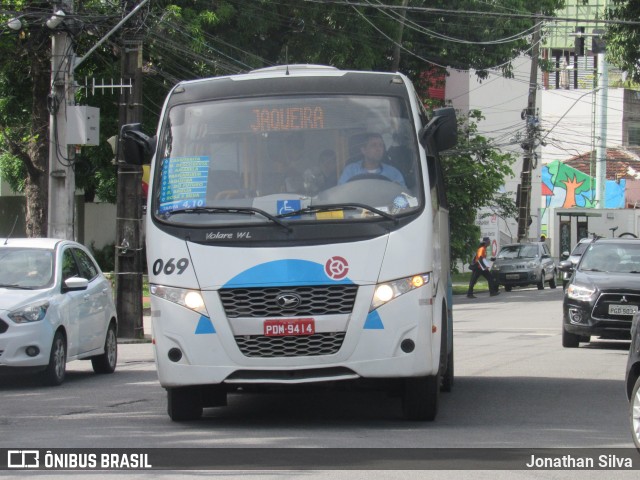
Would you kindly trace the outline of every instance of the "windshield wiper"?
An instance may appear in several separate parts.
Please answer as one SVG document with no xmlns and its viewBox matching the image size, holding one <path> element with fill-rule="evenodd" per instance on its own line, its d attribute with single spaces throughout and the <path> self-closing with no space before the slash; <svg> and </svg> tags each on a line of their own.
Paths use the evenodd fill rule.
<svg viewBox="0 0 640 480">
<path fill-rule="evenodd" d="M 34 288 L 32 287 L 28 287 L 16 284 L 0 284 L 0 288 L 13 288 L 17 289 L 30 290 Z"/>
<path fill-rule="evenodd" d="M 392 220 L 397 224 L 399 220 L 397 218 L 387 213 L 373 207 L 364 204 L 356 203 L 341 203 L 339 204 L 315 205 L 306 207 L 298 210 L 277 215 L 277 218 L 284 218 L 298 215 L 332 211 L 349 210 L 361 209 L 369 211 L 390 220 Z"/>
<path fill-rule="evenodd" d="M 603 272 L 603 270 L 592 268 L 582 268 L 581 271 L 598 272 Z"/>
<path fill-rule="evenodd" d="M 222 213 L 238 214 L 253 215 L 258 214 L 266 218 L 289 231 L 293 230 L 289 226 L 277 218 L 265 211 L 257 208 L 249 207 L 195 207 L 193 208 L 186 208 L 174 210 L 164 213 L 167 215 L 172 215 L 182 213 L 192 214 L 193 213 L 199 214 L 200 213 L 211 213 L 215 214 Z"/>
</svg>

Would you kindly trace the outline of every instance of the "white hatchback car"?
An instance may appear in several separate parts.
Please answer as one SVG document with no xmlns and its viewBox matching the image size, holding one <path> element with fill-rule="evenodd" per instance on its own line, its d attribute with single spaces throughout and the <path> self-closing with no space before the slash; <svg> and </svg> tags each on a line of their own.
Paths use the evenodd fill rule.
<svg viewBox="0 0 640 480">
<path fill-rule="evenodd" d="M 41 371 L 43 383 L 50 385 L 59 385 L 65 380 L 66 362 L 79 359 L 90 359 L 95 373 L 113 373 L 116 367 L 117 357 L 117 317 L 110 283 L 104 276 L 89 251 L 79 243 L 65 240 L 44 238 L 12 238 L 0 241 L 0 372 Z"/>
</svg>

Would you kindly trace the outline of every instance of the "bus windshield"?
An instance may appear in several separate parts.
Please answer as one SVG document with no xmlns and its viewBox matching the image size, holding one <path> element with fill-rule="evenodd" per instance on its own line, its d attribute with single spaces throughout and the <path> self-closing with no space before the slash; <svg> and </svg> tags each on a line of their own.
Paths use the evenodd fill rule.
<svg viewBox="0 0 640 480">
<path fill-rule="evenodd" d="M 421 208 L 424 201 L 416 133 L 406 100 L 396 97 L 331 95 L 306 96 L 278 96 L 212 101 L 174 105 L 168 109 L 160 134 L 154 180 L 155 184 L 152 212 L 158 219 L 169 223 L 210 226 L 215 225 L 257 223 L 284 223 L 331 220 L 388 219 Z"/>
</svg>

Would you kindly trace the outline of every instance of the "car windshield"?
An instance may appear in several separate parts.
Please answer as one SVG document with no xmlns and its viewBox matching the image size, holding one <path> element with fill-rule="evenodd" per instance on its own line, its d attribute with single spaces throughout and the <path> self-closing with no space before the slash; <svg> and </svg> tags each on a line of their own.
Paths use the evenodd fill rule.
<svg viewBox="0 0 640 480">
<path fill-rule="evenodd" d="M 53 283 L 53 252 L 49 250 L 28 248 L 3 248 L 0 252 L 0 288 L 36 289 L 45 288 Z"/>
<path fill-rule="evenodd" d="M 324 95 L 315 97 L 281 96 L 203 102 L 171 106 L 163 123 L 157 156 L 152 210 L 157 219 L 169 223 L 199 225 L 215 225 L 273 223 L 275 218 L 287 224 L 303 221 L 384 219 L 418 209 L 422 203 L 418 145 L 409 106 L 400 98 L 371 96 Z"/>
<path fill-rule="evenodd" d="M 507 259 L 530 258 L 534 258 L 538 257 L 538 249 L 537 245 L 517 244 L 519 245 L 508 245 L 502 248 L 497 258 L 500 259 Z"/>
<path fill-rule="evenodd" d="M 589 271 L 615 273 L 635 273 L 640 274 L 640 243 L 597 243 L 589 244 L 589 247 L 582 256 L 578 269 L 582 271 Z"/>
</svg>

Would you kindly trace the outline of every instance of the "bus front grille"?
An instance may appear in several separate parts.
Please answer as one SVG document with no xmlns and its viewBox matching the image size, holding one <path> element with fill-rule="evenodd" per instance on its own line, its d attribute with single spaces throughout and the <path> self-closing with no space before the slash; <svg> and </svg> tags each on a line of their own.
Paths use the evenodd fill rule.
<svg viewBox="0 0 640 480">
<path fill-rule="evenodd" d="M 345 332 L 336 332 L 334 333 L 318 333 L 306 336 L 283 336 L 275 337 L 259 335 L 237 336 L 235 338 L 237 344 L 242 354 L 248 357 L 292 357 L 329 355 L 337 353 L 341 346 L 345 336 Z"/>
<path fill-rule="evenodd" d="M 278 287 L 243 288 L 221 289 L 219 293 L 227 318 L 233 318 L 243 317 L 250 318 L 314 316 L 351 313 L 357 292 L 357 285 L 315 285 L 313 286 Z M 292 296 L 298 300 L 294 306 L 283 306 L 278 303 L 283 296 Z"/>
</svg>

